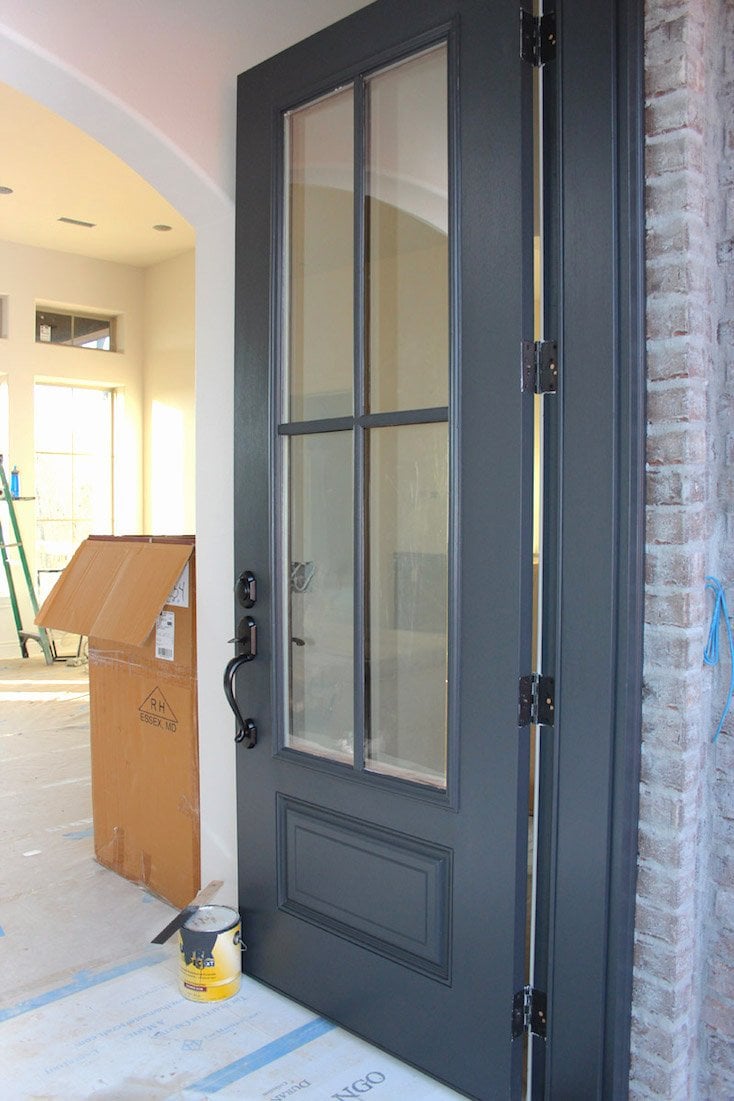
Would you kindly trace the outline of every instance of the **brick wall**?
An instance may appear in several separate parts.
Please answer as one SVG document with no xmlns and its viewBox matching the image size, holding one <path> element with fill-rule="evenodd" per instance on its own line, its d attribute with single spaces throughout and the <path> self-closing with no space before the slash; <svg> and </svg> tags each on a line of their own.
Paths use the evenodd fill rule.
<svg viewBox="0 0 734 1101">
<path fill-rule="evenodd" d="M 710 557 L 716 574 L 725 585 L 731 611 L 734 615 L 734 4 L 729 0 L 716 5 L 709 35 L 707 98 L 707 139 L 708 225 L 715 256 L 710 289 L 712 341 L 713 347 L 708 407 L 710 438 L 708 454 L 709 483 L 707 496 L 712 508 Z M 708 813 L 700 866 L 703 914 L 701 973 L 703 983 L 700 1034 L 699 1088 L 701 1097 L 734 1099 L 734 714 L 730 713 L 715 748 L 708 744 L 707 773 Z M 721 666 L 713 677 L 708 669 L 706 679 L 711 686 L 708 733 L 716 729 L 727 693 L 731 667 L 726 642 L 721 635 Z"/>
<path fill-rule="evenodd" d="M 648 399 L 646 602 L 642 760 L 630 1096 L 636 1098 L 734 1098 L 734 715 L 714 747 L 711 742 L 728 686 L 729 658 L 722 645 L 722 664 L 715 672 L 701 664 L 712 601 L 703 588 L 707 573 L 723 579 L 734 609 L 734 125 L 734 6 L 727 0 L 646 0 L 646 162 Z"/>
</svg>

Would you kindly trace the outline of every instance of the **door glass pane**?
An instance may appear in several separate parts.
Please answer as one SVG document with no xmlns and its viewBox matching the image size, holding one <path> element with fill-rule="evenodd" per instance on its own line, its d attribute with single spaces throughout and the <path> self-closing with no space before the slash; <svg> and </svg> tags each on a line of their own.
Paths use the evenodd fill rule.
<svg viewBox="0 0 734 1101">
<path fill-rule="evenodd" d="M 446 46 L 441 46 L 375 75 L 368 83 L 367 249 L 367 316 L 366 351 L 369 374 L 369 398 L 371 412 L 443 406 L 448 402 L 448 152 Z"/>
<path fill-rule="evenodd" d="M 369 433 L 369 609 L 368 674 L 370 717 L 365 761 L 370 769 L 444 787 L 446 778 L 448 544 L 448 431 L 445 422 L 374 429 Z"/>
<path fill-rule="evenodd" d="M 287 501 L 288 531 L 286 541 L 287 610 L 284 646 L 288 666 L 286 712 L 288 719 L 286 744 L 296 749 L 353 763 L 353 490 L 352 433 L 334 432 L 292 437 L 284 444 L 288 456 Z"/>
<path fill-rule="evenodd" d="M 350 87 L 286 115 L 286 249 L 287 289 L 284 318 L 287 336 L 284 345 L 287 350 L 287 419 L 298 421 L 352 414 L 353 405 L 353 266 L 354 244 L 353 93 Z"/>
</svg>

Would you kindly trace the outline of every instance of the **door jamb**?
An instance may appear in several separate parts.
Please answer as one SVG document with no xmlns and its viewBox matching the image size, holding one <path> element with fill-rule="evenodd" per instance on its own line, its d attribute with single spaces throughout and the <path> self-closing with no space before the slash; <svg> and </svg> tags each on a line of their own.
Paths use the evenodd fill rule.
<svg viewBox="0 0 734 1101">
<path fill-rule="evenodd" d="M 548 1044 L 532 1041 L 540 1072 L 532 1097 L 583 1096 L 614 1099 L 628 1092 L 641 726 L 644 520 L 644 86 L 642 6 L 630 0 L 557 0 L 558 56 L 544 71 L 545 261 L 545 336 L 559 339 L 560 378 L 558 400 L 547 413 L 545 439 L 550 522 L 544 536 L 544 670 L 555 669 L 557 692 L 556 726 L 542 731 L 540 787 L 547 801 L 540 845 L 539 924 L 535 985 L 548 992 Z"/>
</svg>

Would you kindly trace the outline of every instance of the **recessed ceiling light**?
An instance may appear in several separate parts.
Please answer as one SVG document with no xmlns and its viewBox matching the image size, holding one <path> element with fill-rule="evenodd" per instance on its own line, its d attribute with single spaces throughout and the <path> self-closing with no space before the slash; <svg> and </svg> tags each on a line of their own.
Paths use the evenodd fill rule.
<svg viewBox="0 0 734 1101">
<path fill-rule="evenodd" d="M 95 228 L 96 224 L 86 221 L 65 216 L 57 218 L 59 222 L 89 228 Z"/>
<path fill-rule="evenodd" d="M 13 194 L 13 189 L 9 187 L 5 186 L 0 186 L 0 194 L 4 195 Z"/>
<path fill-rule="evenodd" d="M 155 231 L 163 232 L 167 232 L 172 230 L 172 226 L 165 224 L 157 224 L 152 227 Z"/>
</svg>

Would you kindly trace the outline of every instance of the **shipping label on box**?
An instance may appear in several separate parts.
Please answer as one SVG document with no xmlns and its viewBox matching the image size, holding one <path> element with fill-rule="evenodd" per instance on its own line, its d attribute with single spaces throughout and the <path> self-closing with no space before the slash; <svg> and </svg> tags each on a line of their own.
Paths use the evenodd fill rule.
<svg viewBox="0 0 734 1101">
<path fill-rule="evenodd" d="M 175 616 L 173 612 L 164 611 L 157 617 L 155 635 L 155 656 L 159 659 L 174 662 L 175 646 Z"/>
</svg>

